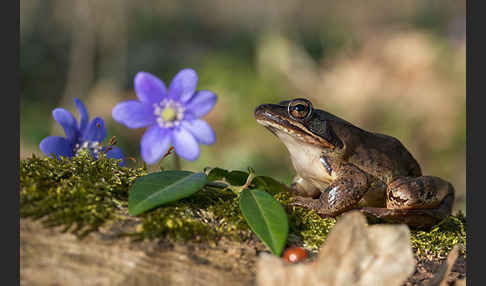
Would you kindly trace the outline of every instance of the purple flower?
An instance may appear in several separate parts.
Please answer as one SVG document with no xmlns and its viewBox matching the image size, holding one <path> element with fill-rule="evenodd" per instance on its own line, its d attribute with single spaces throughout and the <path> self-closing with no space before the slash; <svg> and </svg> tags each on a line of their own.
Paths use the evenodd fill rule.
<svg viewBox="0 0 486 286">
<path fill-rule="evenodd" d="M 104 121 L 99 117 L 95 117 L 90 123 L 87 109 L 80 99 L 75 98 L 74 101 L 77 109 L 80 115 L 80 119 L 79 126 L 73 115 L 68 111 L 62 108 L 55 108 L 52 113 L 55 120 L 63 127 L 66 137 L 54 136 L 48 136 L 41 141 L 39 146 L 43 153 L 49 156 L 53 153 L 58 159 L 59 156 L 72 157 L 82 150 L 88 150 L 97 160 L 99 152 L 105 152 L 108 158 L 123 159 L 119 164 L 121 166 L 125 165 L 125 161 L 124 156 L 120 148 L 113 146 L 106 152 L 106 147 L 101 146 L 101 142 L 106 138 L 106 131 Z"/>
<path fill-rule="evenodd" d="M 141 140 L 141 156 L 146 163 L 152 164 L 158 161 L 168 150 L 172 144 L 177 154 L 184 159 L 192 161 L 197 159 L 200 154 L 199 144 L 209 145 L 215 142 L 215 134 L 211 127 L 204 120 L 198 119 L 210 111 L 217 101 L 217 97 L 213 92 L 206 90 L 195 91 L 198 79 L 196 72 L 191 69 L 182 69 L 173 79 L 168 90 L 163 81 L 148 72 L 137 72 L 134 81 L 134 87 L 139 100 L 132 100 L 119 103 L 112 109 L 112 115 L 115 120 L 130 128 L 148 127 Z"/>
</svg>

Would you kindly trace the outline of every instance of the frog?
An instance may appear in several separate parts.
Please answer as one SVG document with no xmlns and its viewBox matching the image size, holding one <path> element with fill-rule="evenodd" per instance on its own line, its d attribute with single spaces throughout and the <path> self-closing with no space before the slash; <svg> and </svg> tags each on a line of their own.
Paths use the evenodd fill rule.
<svg viewBox="0 0 486 286">
<path fill-rule="evenodd" d="M 430 228 L 451 214 L 455 190 L 451 183 L 437 176 L 423 175 L 420 165 L 404 145 L 396 138 L 392 136 L 365 130 L 343 119 L 324 110 L 314 108 L 310 100 L 306 98 L 296 98 L 275 103 L 261 104 L 254 109 L 254 117 L 258 123 L 275 135 L 286 147 L 296 174 L 288 187 L 291 197 L 291 206 L 309 209 L 314 211 L 323 218 L 330 217 L 335 218 L 348 211 L 358 210 L 368 218 L 386 222 L 406 224 L 412 228 Z"/>
</svg>

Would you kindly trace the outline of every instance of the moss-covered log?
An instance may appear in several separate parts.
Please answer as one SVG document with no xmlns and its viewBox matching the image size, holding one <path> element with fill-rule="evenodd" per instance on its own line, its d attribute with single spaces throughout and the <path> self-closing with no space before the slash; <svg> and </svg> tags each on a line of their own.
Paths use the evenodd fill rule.
<svg viewBox="0 0 486 286">
<path fill-rule="evenodd" d="M 21 161 L 20 171 L 21 257 L 21 279 L 25 285 L 65 284 L 76 285 L 104 284 L 145 285 L 176 284 L 207 284 L 218 285 L 228 281 L 234 281 L 234 285 L 252 284 L 255 278 L 254 266 L 258 251 L 268 251 L 250 230 L 240 212 L 236 195 L 208 187 L 185 199 L 172 203 L 136 217 L 129 216 L 127 210 L 128 191 L 135 179 L 147 173 L 147 169 L 119 167 L 115 160 L 103 158 L 93 161 L 86 154 L 69 160 L 33 157 Z M 460 213 L 448 218 L 429 231 L 412 231 L 411 236 L 413 246 L 418 259 L 443 259 L 455 244 L 460 244 L 465 251 L 465 217 Z M 335 219 L 322 219 L 312 211 L 290 207 L 288 193 L 282 192 L 273 194 L 284 206 L 289 216 L 290 229 L 287 245 L 301 245 L 314 255 L 335 223 Z"/>
</svg>

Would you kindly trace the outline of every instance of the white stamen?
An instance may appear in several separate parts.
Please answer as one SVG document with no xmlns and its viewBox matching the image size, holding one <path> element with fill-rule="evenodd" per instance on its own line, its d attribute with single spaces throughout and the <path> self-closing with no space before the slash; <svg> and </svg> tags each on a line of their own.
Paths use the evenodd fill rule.
<svg viewBox="0 0 486 286">
<path fill-rule="evenodd" d="M 154 113 L 157 117 L 156 120 L 159 126 L 162 127 L 167 128 L 179 125 L 184 116 L 184 112 L 185 108 L 179 103 L 169 99 L 165 99 L 160 102 L 153 104 L 154 108 Z"/>
<path fill-rule="evenodd" d="M 98 156 L 102 149 L 102 147 L 99 141 L 84 141 L 80 144 L 76 144 L 74 150 L 75 154 L 79 154 L 82 150 L 87 150 L 96 157 Z"/>
</svg>

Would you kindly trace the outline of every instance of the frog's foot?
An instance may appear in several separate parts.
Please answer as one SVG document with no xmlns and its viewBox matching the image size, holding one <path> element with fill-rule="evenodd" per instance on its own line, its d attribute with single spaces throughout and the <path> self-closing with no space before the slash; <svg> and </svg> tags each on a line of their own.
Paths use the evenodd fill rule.
<svg viewBox="0 0 486 286">
<path fill-rule="evenodd" d="M 437 177 L 425 176 L 415 178 L 407 177 L 400 177 L 390 184 L 387 190 L 387 208 L 382 208 L 364 207 L 359 210 L 366 215 L 396 223 L 404 223 L 414 228 L 428 228 L 436 224 L 449 215 L 450 215 L 454 198 L 454 190 L 451 184 Z"/>
<path fill-rule="evenodd" d="M 291 206 L 305 207 L 306 208 L 314 209 L 314 210 L 322 208 L 322 204 L 320 201 L 320 200 L 307 197 L 299 196 L 293 196 L 290 203 Z"/>
<path fill-rule="evenodd" d="M 293 196 L 290 205 L 293 206 L 301 207 L 313 210 L 322 217 L 332 217 L 332 215 L 330 212 L 326 212 L 326 208 L 323 204 L 323 203 L 324 202 L 319 199 L 315 199 L 307 197 L 297 196 Z"/>
<path fill-rule="evenodd" d="M 435 209 L 390 209 L 384 208 L 364 207 L 359 209 L 364 215 L 380 219 L 390 223 L 400 223 L 407 224 L 409 227 L 417 229 L 427 229 L 435 225 L 450 214 L 449 202 L 453 201 L 453 197 L 448 197 L 451 199 L 445 199 L 442 205 Z"/>
<path fill-rule="evenodd" d="M 327 193 L 323 193 L 320 197 L 316 199 L 312 198 L 297 196 L 292 197 L 292 201 L 290 203 L 291 206 L 295 206 L 310 209 L 316 212 L 319 216 L 323 218 L 330 217 L 335 217 L 348 210 L 353 207 L 338 206 L 337 208 L 333 205 L 329 205 L 327 197 Z"/>
</svg>

